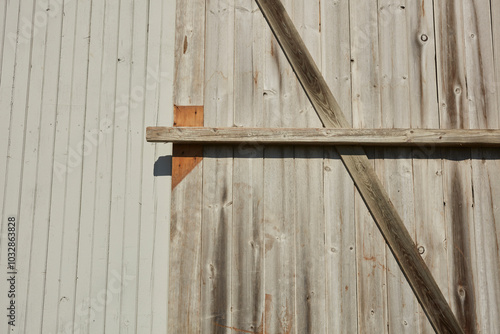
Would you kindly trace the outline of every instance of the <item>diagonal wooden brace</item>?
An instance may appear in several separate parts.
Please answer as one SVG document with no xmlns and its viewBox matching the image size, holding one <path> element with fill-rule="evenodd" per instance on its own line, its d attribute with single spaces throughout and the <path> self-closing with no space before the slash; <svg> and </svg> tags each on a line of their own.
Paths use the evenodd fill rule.
<svg viewBox="0 0 500 334">
<path fill-rule="evenodd" d="M 358 146 L 337 146 L 336 149 L 388 245 L 426 314 L 435 331 L 439 333 L 463 333 L 462 329 L 428 268 L 418 252 L 417 248 L 370 163 L 362 147 Z M 324 126 L 328 128 L 350 128 L 349 124 L 300 36 L 280 0 L 256 0 L 256 1 L 279 43 Z"/>
</svg>

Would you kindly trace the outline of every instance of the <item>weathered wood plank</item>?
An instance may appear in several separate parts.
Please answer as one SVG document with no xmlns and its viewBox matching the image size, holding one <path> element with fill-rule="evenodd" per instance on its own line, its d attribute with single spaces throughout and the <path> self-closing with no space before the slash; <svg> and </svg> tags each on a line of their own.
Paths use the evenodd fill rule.
<svg viewBox="0 0 500 334">
<path fill-rule="evenodd" d="M 231 298 L 232 263 L 233 207 L 233 185 L 232 181 L 233 173 L 233 147 L 211 147 L 204 147 L 203 181 L 201 274 L 201 333 L 230 333 L 232 325 Z M 234 51 L 234 4 L 223 0 L 215 0 L 206 2 L 205 83 L 205 126 L 234 126 Z"/>
<path fill-rule="evenodd" d="M 231 288 L 232 326 L 235 330 L 263 333 L 265 312 L 264 267 L 264 186 L 263 147 L 259 145 L 247 144 L 243 143 L 234 149 L 233 174 L 233 224 L 231 269 L 232 273 Z M 263 33 L 267 26 L 254 0 L 236 0 L 235 6 L 234 105 L 240 106 L 234 110 L 234 123 L 238 126 L 261 126 L 263 121 L 263 81 L 264 61 L 264 44 Z"/>
<path fill-rule="evenodd" d="M 252 145 L 256 144 L 269 145 L 283 144 L 288 145 L 351 145 L 374 146 L 412 146 L 419 147 L 424 145 L 469 147 L 470 146 L 500 146 L 500 130 L 438 129 L 354 129 L 298 128 L 235 128 L 175 127 L 147 127 L 147 140 L 151 142 L 168 142 L 182 144 L 202 143 L 207 144 L 245 144 Z"/>
<path fill-rule="evenodd" d="M 435 144 L 420 144 L 412 151 L 413 161 L 414 216 L 415 222 L 416 240 L 419 252 L 429 268 L 445 297 L 448 298 L 448 287 L 447 254 L 445 246 L 446 234 L 446 227 L 444 219 L 442 165 L 440 151 Z M 411 122 L 411 128 L 439 128 L 439 111 L 437 94 L 434 27 L 434 10 L 432 1 L 406 1 L 406 9 L 409 15 L 408 25 L 409 75 Z M 418 309 L 419 333 L 426 334 L 435 333 L 422 308 Z"/>
<path fill-rule="evenodd" d="M 492 34 L 493 48 L 495 68 L 495 76 L 493 82 L 488 82 L 487 89 L 496 91 L 497 96 L 499 99 L 498 103 L 500 104 L 500 2 L 495 0 L 490 0 L 491 16 L 491 26 Z M 500 129 L 500 118 L 498 121 L 498 126 Z"/>
<path fill-rule="evenodd" d="M 204 62 L 199 59 L 204 59 L 205 49 L 205 14 L 206 0 L 201 0 L 187 1 L 181 0 L 177 0 L 176 5 L 176 27 L 175 50 L 174 105 L 204 105 Z"/>
<path fill-rule="evenodd" d="M 296 333 L 295 318 L 296 314 L 295 249 L 295 234 L 295 194 L 293 181 L 295 176 L 294 153 L 293 147 L 277 147 L 273 146 L 264 148 L 264 226 L 265 242 L 264 261 L 265 279 L 264 283 L 265 293 L 265 319 L 264 333 Z M 290 71 L 285 56 L 279 50 L 279 45 L 265 22 L 264 24 L 265 58 L 263 78 L 264 84 L 264 109 L 263 125 L 269 127 L 290 127 L 294 125 L 294 117 L 298 117 L 299 112 L 294 107 L 296 97 L 290 101 L 290 96 L 300 94 L 300 88 L 293 80 L 293 75 Z M 285 3 L 291 8 L 292 0 Z"/>
<path fill-rule="evenodd" d="M 201 246 L 202 198 L 203 185 L 202 180 L 203 162 L 198 161 L 187 175 L 183 173 L 181 178 L 172 179 L 172 188 L 170 235 L 169 282 L 168 307 L 168 332 L 176 333 L 180 332 L 201 333 Z M 204 106 L 204 89 L 205 75 L 204 71 L 205 39 L 205 0 L 196 1 L 177 1 L 176 14 L 174 97 L 174 104 L 182 106 Z M 203 118 L 193 117 L 195 110 L 186 118 L 182 112 L 175 113 L 174 124 L 191 126 L 203 124 Z M 202 149 L 195 149 L 195 153 L 200 154 Z"/>
<path fill-rule="evenodd" d="M 357 284 L 358 277 L 356 265 L 356 230 L 354 204 L 355 188 L 335 148 L 331 147 L 325 147 L 324 178 L 324 203 L 326 239 L 326 280 L 327 287 L 326 292 L 327 332 L 334 334 L 358 332 Z M 352 124 L 351 91 L 350 29 L 349 0 L 335 1 L 321 1 L 321 19 L 322 59 L 321 68 L 327 83 L 331 88 L 347 118 L 349 124 Z"/>
<path fill-rule="evenodd" d="M 366 204 L 405 274 L 437 332 L 444 332 L 461 333 L 462 331 L 437 285 L 424 262 L 418 253 L 417 249 L 385 191 L 382 186 L 362 149 L 358 147 L 337 147 L 339 152 Z M 263 12 L 274 33 L 283 49 L 323 123 L 327 127 L 348 127 L 348 124 L 335 100 L 280 1 L 256 0 Z"/>
<path fill-rule="evenodd" d="M 479 333 L 492 333 L 500 329 L 500 319 L 493 314 L 500 314 L 500 259 L 499 255 L 494 213 L 492 183 L 499 183 L 491 178 L 492 169 L 498 168 L 496 173 L 500 172 L 496 163 L 491 160 L 493 152 L 487 149 L 475 148 L 471 151 L 472 179 L 473 219 L 469 222 L 471 241 L 471 260 L 475 289 L 475 301 L 477 312 L 476 328 Z M 467 99 L 471 116 L 469 120 L 471 128 L 492 129 L 498 128 L 500 117 L 498 110 L 498 93 L 495 87 L 495 70 L 491 10 L 490 1 L 486 0 L 463 1 L 464 11 L 464 25 L 467 83 Z"/>
<path fill-rule="evenodd" d="M 383 128 L 407 128 L 411 126 L 409 79 L 409 56 L 407 28 L 410 19 L 405 0 L 380 0 L 378 14 L 379 28 L 381 105 L 382 123 Z M 384 159 L 381 163 L 381 173 L 387 191 L 412 238 L 415 239 L 414 198 L 413 189 L 413 168 L 410 148 L 385 148 L 383 152 Z M 388 324 L 389 332 L 398 333 L 414 333 L 419 331 L 418 316 L 418 302 L 393 257 L 387 256 L 386 261 Z M 391 250 L 387 248 L 386 252 L 388 255 Z"/>
<path fill-rule="evenodd" d="M 295 309 L 296 329 L 297 333 L 326 333 L 327 328 L 326 299 L 325 235 L 323 161 L 324 152 L 323 148 L 318 146 L 308 147 L 296 146 L 294 150 L 295 164 L 295 176 L 293 180 L 295 195 L 295 253 L 296 303 Z M 299 32 L 312 56 L 318 64 L 322 64 L 320 29 L 320 0 L 311 1 L 293 0 L 292 7 L 293 17 Z M 322 127 L 321 122 L 316 115 L 307 97 L 293 73 L 289 73 L 287 77 L 293 89 L 301 94 L 291 94 L 290 99 L 294 113 L 299 113 L 293 119 L 291 126 Z"/>
<path fill-rule="evenodd" d="M 378 9 L 378 3 L 373 2 L 365 3 L 351 0 L 350 5 L 351 33 L 351 44 L 352 102 L 353 124 L 354 128 L 378 128 L 382 127 L 381 93 L 380 60 Z M 356 246 L 358 280 L 357 284 L 358 306 L 358 332 L 369 332 L 388 333 L 388 315 L 387 296 L 386 248 L 383 238 L 378 231 L 371 215 L 362 198 L 362 194 L 357 190 L 355 198 Z M 373 171 L 373 175 L 383 176 L 383 150 L 376 150 L 371 148 L 366 151 L 375 159 L 368 162 Z"/>
<path fill-rule="evenodd" d="M 473 218 L 470 150 L 443 150 L 443 189 L 445 208 L 445 221 L 447 230 L 446 247 L 448 254 L 448 270 L 449 298 L 451 306 L 463 330 L 468 333 L 477 333 L 477 314 L 472 267 L 471 251 L 474 247 L 471 243 L 475 239 L 470 235 Z M 438 94 L 440 109 L 440 127 L 450 129 L 469 128 L 471 114 L 468 104 L 467 97 L 466 60 L 465 47 L 463 2 L 455 0 L 444 2 L 435 2 L 436 49 Z"/>
</svg>

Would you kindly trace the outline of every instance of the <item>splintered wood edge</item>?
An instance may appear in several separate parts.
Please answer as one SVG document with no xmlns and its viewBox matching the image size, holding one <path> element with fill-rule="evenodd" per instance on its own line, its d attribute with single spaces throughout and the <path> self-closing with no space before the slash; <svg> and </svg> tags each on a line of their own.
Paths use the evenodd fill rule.
<svg viewBox="0 0 500 334">
<path fill-rule="evenodd" d="M 203 145 L 187 144 L 174 144 L 172 156 L 172 190 L 203 160 Z M 204 125 L 204 106 L 174 106 L 174 126 L 191 127 L 199 127 Z"/>
</svg>

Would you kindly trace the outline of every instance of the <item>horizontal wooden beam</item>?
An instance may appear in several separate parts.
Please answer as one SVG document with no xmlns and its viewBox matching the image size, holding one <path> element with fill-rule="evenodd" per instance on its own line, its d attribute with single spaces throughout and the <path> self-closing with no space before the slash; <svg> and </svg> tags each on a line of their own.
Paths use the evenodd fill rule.
<svg viewBox="0 0 500 334">
<path fill-rule="evenodd" d="M 179 144 L 236 144 L 289 145 L 336 145 L 387 146 L 420 146 L 424 145 L 443 146 L 465 146 L 469 147 L 488 146 L 500 146 L 500 130 L 461 130 L 419 129 L 329 129 L 323 128 L 319 129 L 305 128 L 236 128 L 170 127 L 148 127 L 147 132 L 147 142 L 169 142 Z"/>
</svg>

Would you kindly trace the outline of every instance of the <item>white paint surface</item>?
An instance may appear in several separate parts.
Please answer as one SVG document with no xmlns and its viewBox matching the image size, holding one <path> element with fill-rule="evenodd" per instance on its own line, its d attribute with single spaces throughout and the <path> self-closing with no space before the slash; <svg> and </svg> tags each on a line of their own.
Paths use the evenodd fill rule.
<svg viewBox="0 0 500 334">
<path fill-rule="evenodd" d="M 145 126 L 172 124 L 175 23 L 175 0 L 149 0 L 16 0 L 2 2 L 0 9 L 0 206 L 1 215 L 0 264 L 0 333 L 165 333 L 167 327 L 170 197 L 170 177 L 166 166 L 171 150 L 170 145 L 145 143 Z M 16 310 L 15 326 L 9 326 L 6 317 L 9 304 L 7 275 L 8 219 L 11 215 L 17 217 Z"/>
</svg>

